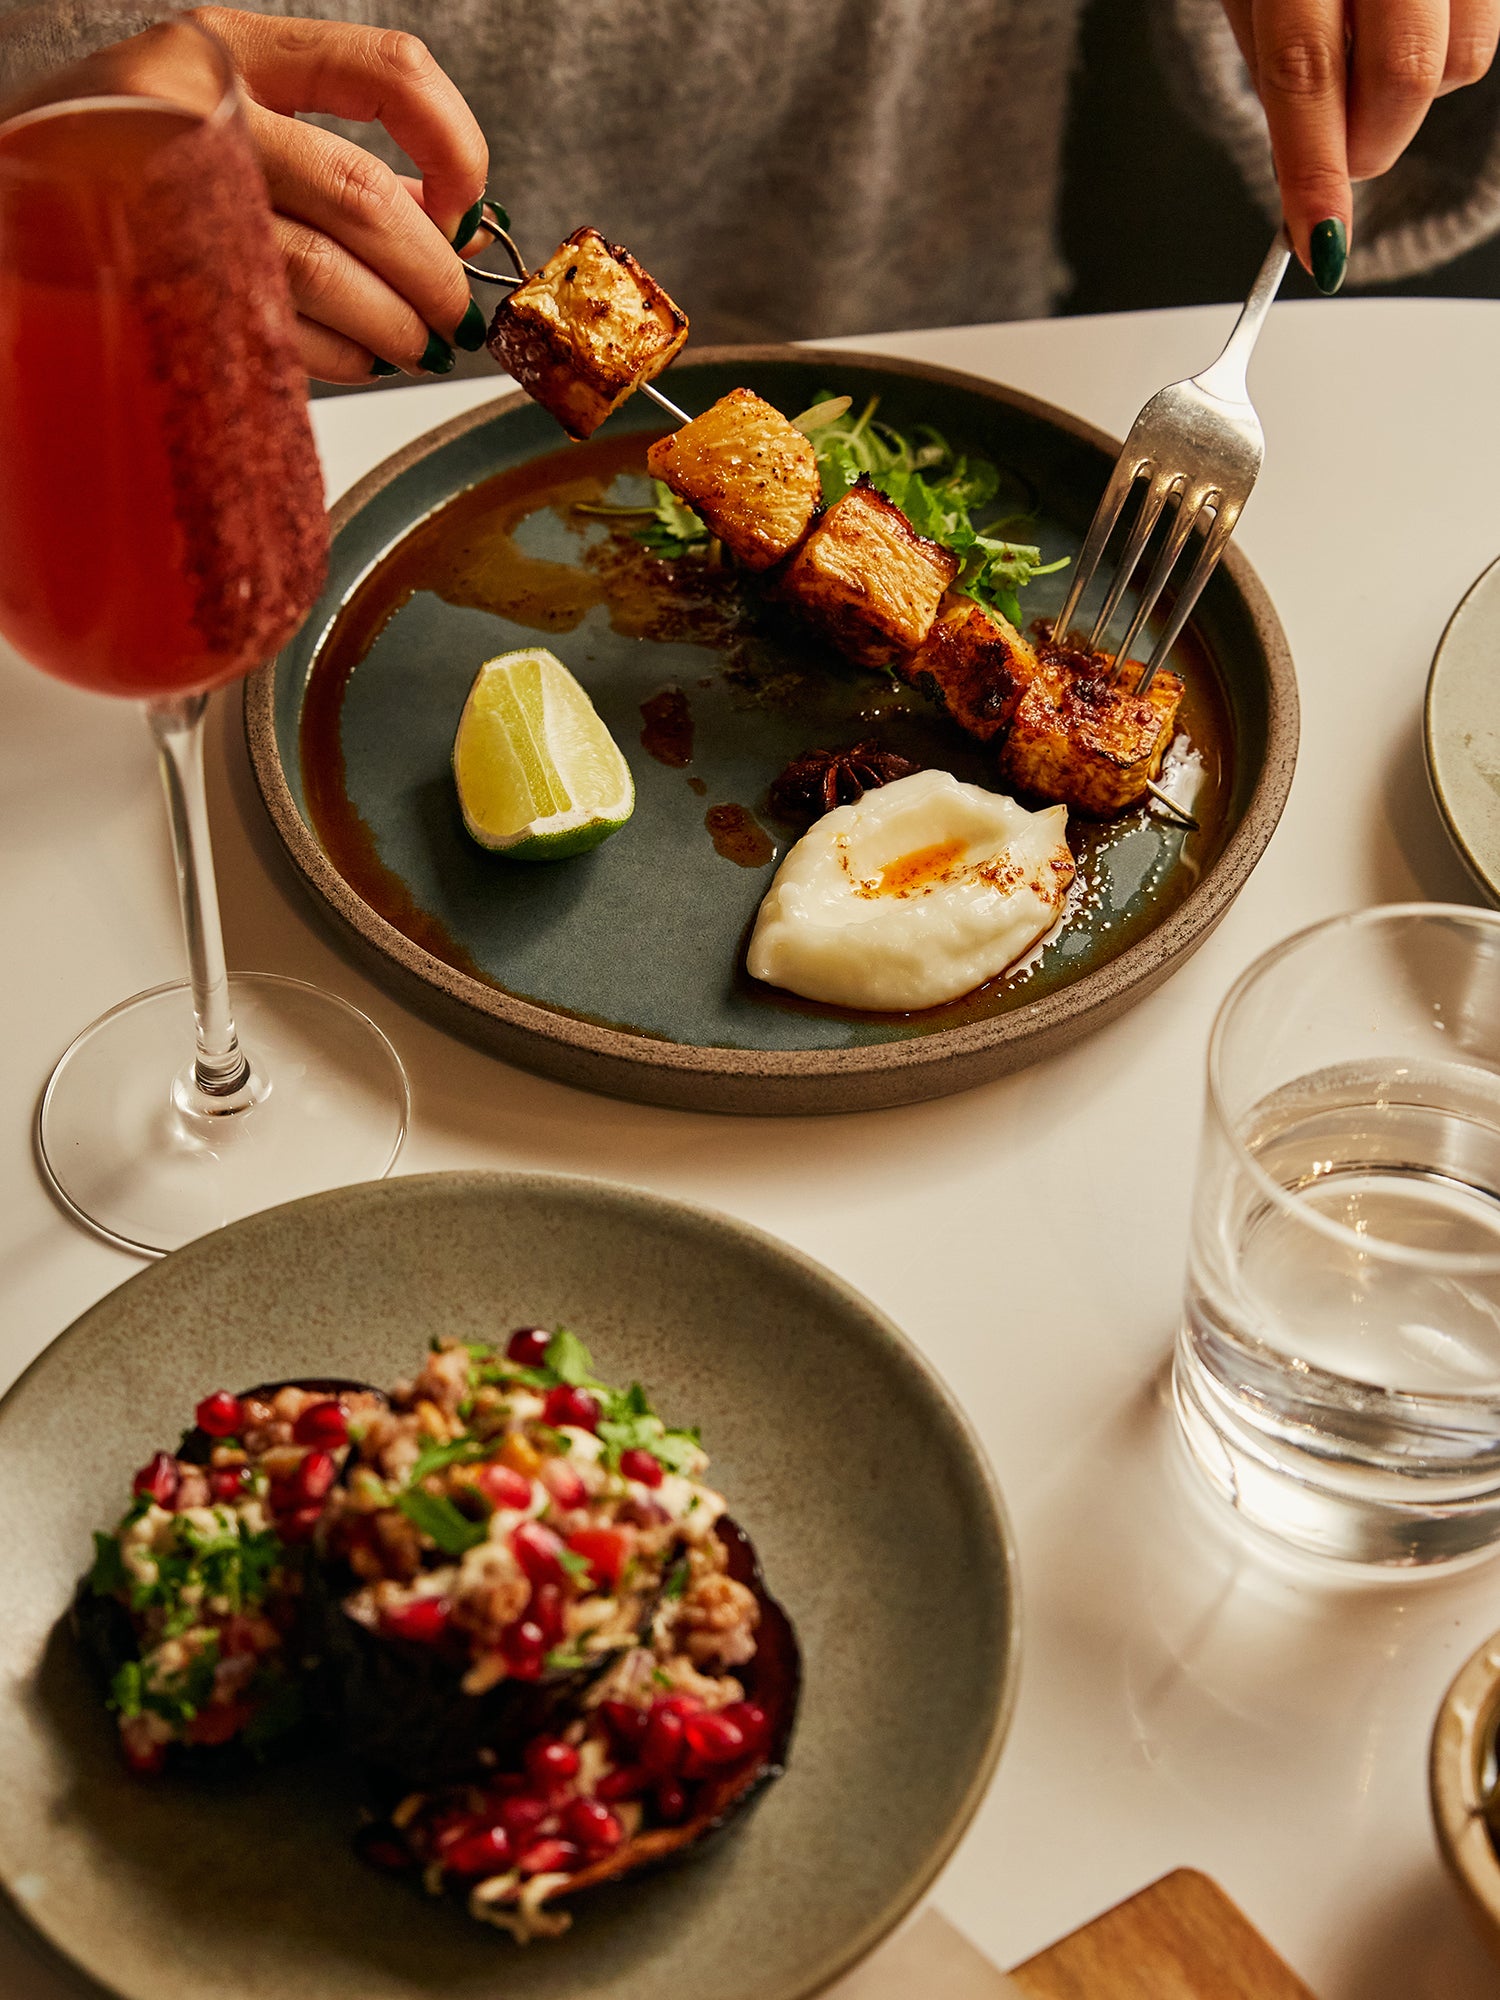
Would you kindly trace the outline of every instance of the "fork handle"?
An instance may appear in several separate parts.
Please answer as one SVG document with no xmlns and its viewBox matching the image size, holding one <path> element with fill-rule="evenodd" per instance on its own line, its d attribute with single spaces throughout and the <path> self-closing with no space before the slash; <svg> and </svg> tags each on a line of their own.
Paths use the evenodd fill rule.
<svg viewBox="0 0 1500 2000">
<path fill-rule="evenodd" d="M 1277 231 L 1235 325 L 1219 357 L 1194 379 L 1199 388 L 1228 402 L 1247 401 L 1247 372 L 1249 361 L 1270 307 L 1278 292 L 1291 259 L 1291 247 L 1284 224 Z"/>
</svg>

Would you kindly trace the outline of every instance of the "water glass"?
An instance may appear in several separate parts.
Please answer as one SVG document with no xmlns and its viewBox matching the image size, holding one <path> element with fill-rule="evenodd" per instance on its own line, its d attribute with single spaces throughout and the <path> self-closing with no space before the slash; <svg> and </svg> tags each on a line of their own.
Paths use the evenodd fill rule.
<svg viewBox="0 0 1500 2000">
<path fill-rule="evenodd" d="M 1177 1415 L 1196 1464 L 1246 1518 L 1298 1547 L 1348 1561 L 1411 1565 L 1468 1557 L 1500 1539 L 1500 914 L 1462 907 L 1404 904 L 1337 918 L 1289 938 L 1250 967 L 1226 998 L 1212 1032 L 1184 1311 L 1172 1378 Z"/>
</svg>

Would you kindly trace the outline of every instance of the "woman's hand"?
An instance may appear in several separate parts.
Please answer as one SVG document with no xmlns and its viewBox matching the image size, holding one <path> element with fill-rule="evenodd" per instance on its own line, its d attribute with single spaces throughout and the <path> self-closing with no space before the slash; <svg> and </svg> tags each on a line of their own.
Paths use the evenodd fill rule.
<svg viewBox="0 0 1500 2000">
<path fill-rule="evenodd" d="M 1494 59 L 1500 27 L 1500 0 L 1223 0 L 1267 115 L 1285 214 L 1297 255 L 1324 292 L 1337 291 L 1344 275 L 1352 213 L 1351 182 L 1377 176 L 1394 162 L 1414 135 L 1435 98 L 1484 77 Z"/>
<path fill-rule="evenodd" d="M 485 140 L 465 101 L 419 39 L 397 31 L 272 17 L 207 6 L 190 15 L 223 41 L 245 86 L 250 135 L 265 173 L 294 303 L 302 358 L 310 375 L 346 384 L 393 371 L 444 372 L 453 365 L 452 343 L 476 350 L 484 341 L 484 322 L 452 244 L 473 237 L 489 164 Z M 364 149 L 295 118 L 303 110 L 381 123 L 417 166 L 421 181 L 405 180 Z"/>
</svg>

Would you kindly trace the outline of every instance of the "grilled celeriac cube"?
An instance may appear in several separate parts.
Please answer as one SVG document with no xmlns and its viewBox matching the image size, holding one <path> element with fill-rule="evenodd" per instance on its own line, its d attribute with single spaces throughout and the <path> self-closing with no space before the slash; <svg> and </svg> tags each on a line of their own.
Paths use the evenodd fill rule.
<svg viewBox="0 0 1500 2000">
<path fill-rule="evenodd" d="M 648 451 L 648 468 L 699 515 L 739 563 L 752 570 L 763 570 L 790 554 L 805 534 L 822 499 L 816 455 L 808 438 L 774 407 L 746 388 L 735 388 L 683 428 L 656 441 Z"/>
<path fill-rule="evenodd" d="M 853 660 L 872 667 L 885 666 L 920 646 L 927 637 L 941 599 L 961 568 L 958 556 L 918 532 L 901 511 L 864 476 L 821 517 L 792 559 L 780 583 L 781 594 Z"/>
<path fill-rule="evenodd" d="M 667 366 L 688 338 L 689 323 L 685 314 L 627 250 L 607 242 L 597 230 L 587 226 L 576 231 L 547 261 L 501 303 L 491 324 L 487 344 L 496 361 L 578 441 L 588 438 L 614 409 Z"/>
<path fill-rule="evenodd" d="M 898 666 L 901 675 L 947 713 L 960 728 L 982 743 L 991 741 L 1011 722 L 1025 690 L 1039 669 L 1035 649 L 1003 615 L 959 594 L 948 596 L 921 647 Z"/>
<path fill-rule="evenodd" d="M 1043 655 L 1041 666 L 1022 697 L 1000 757 L 1000 775 L 1019 790 L 1070 805 L 1082 813 L 1104 819 L 1140 802 L 1159 773 L 1183 694 L 1183 681 L 1174 672 L 1159 670 L 1144 696 L 1132 692 L 1143 669 L 1138 661 L 1125 664 L 1119 681 L 1111 680 L 1105 657 L 1062 650 Z"/>
</svg>

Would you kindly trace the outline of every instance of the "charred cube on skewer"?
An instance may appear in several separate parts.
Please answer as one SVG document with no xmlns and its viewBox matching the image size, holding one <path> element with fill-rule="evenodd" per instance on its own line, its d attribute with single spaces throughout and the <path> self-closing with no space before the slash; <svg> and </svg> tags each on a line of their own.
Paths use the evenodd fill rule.
<svg viewBox="0 0 1500 2000">
<path fill-rule="evenodd" d="M 809 439 L 775 408 L 746 388 L 735 388 L 686 425 L 654 443 L 647 452 L 649 470 L 701 516 L 738 562 L 753 570 L 762 570 L 781 560 L 801 541 L 823 497 L 816 456 Z"/>
<path fill-rule="evenodd" d="M 1183 695 L 1183 682 L 1177 674 L 1159 669 L 1144 696 L 1134 692 L 1143 664 L 1133 661 L 1123 665 L 1119 682 L 1110 678 L 1108 658 L 1060 648 L 1042 653 L 1039 670 L 1021 699 L 1000 758 L 1000 776 L 1020 790 L 1067 804 L 1086 815 L 1105 819 L 1139 803 L 1158 776 Z"/>
<path fill-rule="evenodd" d="M 492 320 L 487 341 L 490 352 L 528 394 L 548 410 L 574 439 L 585 440 L 629 395 L 664 369 L 688 339 L 688 318 L 626 249 L 607 243 L 597 230 L 586 226 L 575 233 L 501 303 Z"/>
<path fill-rule="evenodd" d="M 854 661 L 873 667 L 885 666 L 919 647 L 927 636 L 943 596 L 961 568 L 957 555 L 919 533 L 898 508 L 863 477 L 822 516 L 800 547 L 780 581 L 780 593 Z"/>
<path fill-rule="evenodd" d="M 962 730 L 982 743 L 991 741 L 1007 727 L 1040 665 L 1034 648 L 1003 615 L 961 595 L 952 595 L 943 604 L 923 645 L 898 666 L 899 674 L 945 711 Z"/>
</svg>

